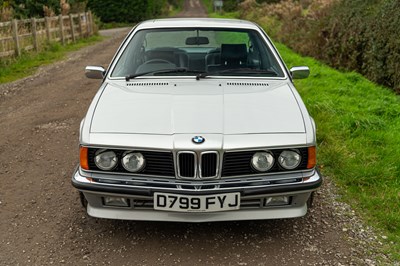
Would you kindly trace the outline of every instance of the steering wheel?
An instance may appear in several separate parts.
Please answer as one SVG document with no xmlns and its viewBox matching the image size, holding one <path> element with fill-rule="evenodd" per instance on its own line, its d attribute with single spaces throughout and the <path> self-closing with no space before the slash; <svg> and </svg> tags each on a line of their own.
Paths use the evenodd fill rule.
<svg viewBox="0 0 400 266">
<path fill-rule="evenodd" d="M 167 60 L 161 59 L 152 59 L 147 61 L 143 64 L 158 64 L 156 63 L 161 64 L 159 63 L 164 64 L 173 64 L 173 63 Z"/>
</svg>

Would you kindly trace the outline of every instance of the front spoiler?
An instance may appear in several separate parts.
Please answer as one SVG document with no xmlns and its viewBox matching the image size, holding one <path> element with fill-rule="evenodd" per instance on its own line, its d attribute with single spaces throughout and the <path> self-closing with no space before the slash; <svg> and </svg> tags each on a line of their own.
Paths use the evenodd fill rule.
<svg viewBox="0 0 400 266">
<path fill-rule="evenodd" d="M 286 208 L 256 209 L 250 209 L 234 211 L 229 211 L 209 213 L 185 213 L 161 211 L 149 210 L 143 210 L 115 209 L 98 207 L 94 207 L 89 204 L 87 208 L 88 214 L 93 217 L 109 219 L 131 220 L 142 221 L 152 221 L 175 222 L 198 223 L 209 222 L 232 221 L 255 220 L 278 219 L 301 217 L 307 213 L 307 205 L 303 204 L 302 206 Z"/>
</svg>

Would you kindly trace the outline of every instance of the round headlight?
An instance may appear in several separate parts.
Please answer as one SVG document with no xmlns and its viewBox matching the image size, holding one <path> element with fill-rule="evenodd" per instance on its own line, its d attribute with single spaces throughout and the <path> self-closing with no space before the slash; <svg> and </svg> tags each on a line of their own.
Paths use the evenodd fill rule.
<svg viewBox="0 0 400 266">
<path fill-rule="evenodd" d="M 115 152 L 109 150 L 101 149 L 101 150 L 96 151 L 94 160 L 97 167 L 102 170 L 108 171 L 113 169 L 116 167 L 118 160 L 116 155 Z"/>
<path fill-rule="evenodd" d="M 255 170 L 256 170 L 260 172 L 265 172 L 271 169 L 274 164 L 274 159 L 273 155 L 269 152 L 256 152 L 253 156 L 251 160 L 251 163 Z"/>
<path fill-rule="evenodd" d="M 299 166 L 299 165 L 301 161 L 301 156 L 297 151 L 291 150 L 286 150 L 282 152 L 281 153 L 278 159 L 279 164 L 284 168 L 289 170 L 294 169 Z"/>
<path fill-rule="evenodd" d="M 125 152 L 123 155 L 122 160 L 122 164 L 125 169 L 130 172 L 137 172 L 143 169 L 143 168 L 145 164 L 145 159 L 143 155 L 141 153 L 137 152 Z"/>
</svg>

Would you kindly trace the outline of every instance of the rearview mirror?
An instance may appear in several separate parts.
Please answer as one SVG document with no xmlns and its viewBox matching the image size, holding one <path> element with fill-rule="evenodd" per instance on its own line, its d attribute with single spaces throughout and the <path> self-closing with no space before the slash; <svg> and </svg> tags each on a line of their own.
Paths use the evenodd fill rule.
<svg viewBox="0 0 400 266">
<path fill-rule="evenodd" d="M 308 67 L 306 66 L 299 66 L 297 67 L 292 67 L 290 70 L 291 75 L 293 79 L 303 79 L 308 77 L 310 73 L 310 71 Z"/>
<path fill-rule="evenodd" d="M 85 69 L 85 74 L 87 78 L 96 79 L 103 79 L 106 71 L 105 70 L 102 66 L 87 66 Z"/>
<path fill-rule="evenodd" d="M 198 36 L 200 37 L 188 37 L 185 42 L 186 45 L 202 45 L 209 44 L 209 40 L 208 37 L 202 37 Z"/>
</svg>

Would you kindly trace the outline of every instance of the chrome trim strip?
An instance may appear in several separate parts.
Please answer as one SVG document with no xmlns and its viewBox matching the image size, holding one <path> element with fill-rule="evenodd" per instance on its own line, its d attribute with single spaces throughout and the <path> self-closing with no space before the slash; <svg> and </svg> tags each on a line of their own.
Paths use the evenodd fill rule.
<svg viewBox="0 0 400 266">
<path fill-rule="evenodd" d="M 125 178 L 129 179 L 133 177 L 137 177 L 160 178 L 171 179 L 175 179 L 175 175 L 173 176 L 152 175 L 148 174 L 141 173 L 123 172 L 112 172 L 93 170 L 83 170 L 83 172 L 93 174 L 100 174 L 105 175 L 103 174 L 113 175 L 109 177 L 108 177 L 111 181 L 111 177 L 113 181 L 114 180 L 113 176 L 128 176 Z"/>
<path fill-rule="evenodd" d="M 223 179 L 230 179 L 248 177 L 255 177 L 255 178 L 264 176 L 269 177 L 282 174 L 283 175 L 287 174 L 291 174 L 302 173 L 306 175 L 311 172 L 315 171 L 315 168 L 311 169 L 306 169 L 294 171 L 287 171 L 273 172 L 267 173 L 269 172 L 261 173 L 251 173 L 243 175 L 228 176 L 222 177 L 220 178 Z"/>
<path fill-rule="evenodd" d="M 179 191 L 193 191 L 196 189 L 188 189 L 187 186 L 200 187 L 200 191 L 215 191 L 215 187 L 219 187 L 221 191 L 228 190 L 257 188 L 272 187 L 315 182 L 321 178 L 315 170 L 314 170 L 306 175 L 305 173 L 293 173 L 290 175 L 277 176 L 273 179 L 267 176 L 262 177 L 262 176 L 257 177 L 247 176 L 247 178 L 218 179 L 208 180 L 195 180 L 173 179 L 163 179 L 137 178 L 133 179 L 123 178 L 107 178 L 107 176 L 94 176 L 89 173 L 89 176 L 85 176 L 85 173 L 80 168 L 74 173 L 73 178 L 77 181 L 83 183 L 92 183 L 104 186 L 109 186 L 125 188 L 155 189 L 174 192 Z M 288 181 L 300 179 L 302 181 L 292 182 Z M 211 187 L 209 188 L 201 188 L 203 186 Z M 220 188 L 220 186 L 230 186 L 228 187 L 224 187 Z"/>
<path fill-rule="evenodd" d="M 134 174 L 134 173 L 109 172 L 89 170 L 89 171 L 80 169 L 81 173 L 86 176 L 92 178 L 100 178 L 93 175 L 99 174 L 102 176 L 101 179 L 120 180 L 132 180 L 132 177 L 138 178 L 136 179 L 139 180 L 150 178 L 157 178 L 161 179 L 176 180 L 175 176 L 166 176 L 152 175 L 148 175 L 141 173 Z M 314 168 L 310 169 L 295 171 L 276 172 L 270 173 L 263 173 L 243 175 L 231 176 L 225 177 L 221 177 L 222 180 L 232 180 L 238 178 L 257 178 L 264 177 L 273 180 L 273 176 L 281 175 L 296 174 L 303 174 L 302 178 L 306 177 L 312 174 L 315 170 Z M 208 180 L 206 178 L 202 180 Z M 187 180 L 193 180 L 192 178 Z"/>
<path fill-rule="evenodd" d="M 199 170 L 199 178 L 205 180 L 203 179 L 208 179 L 215 178 L 219 176 L 219 172 L 220 164 L 219 157 L 220 157 L 218 152 L 216 151 L 205 151 L 200 153 L 200 157 L 198 166 Z M 216 154 L 216 168 L 215 175 L 207 177 L 203 177 L 202 174 L 202 158 L 204 154 Z"/>
<path fill-rule="evenodd" d="M 197 155 L 195 152 L 191 151 L 180 151 L 178 152 L 177 153 L 176 167 L 177 169 L 177 177 L 183 179 L 195 179 L 197 176 L 198 169 L 197 166 Z M 181 176 L 180 165 L 180 154 L 186 154 L 184 153 L 193 154 L 194 158 L 194 176 L 192 177 L 185 177 Z"/>
</svg>

